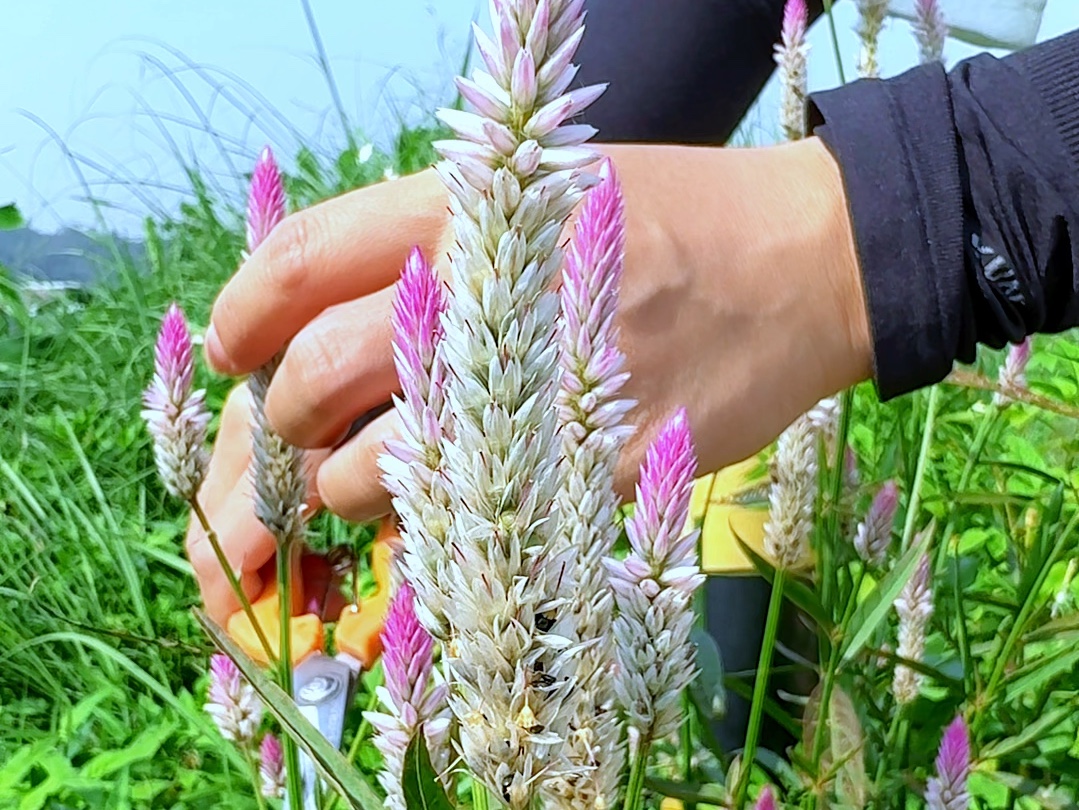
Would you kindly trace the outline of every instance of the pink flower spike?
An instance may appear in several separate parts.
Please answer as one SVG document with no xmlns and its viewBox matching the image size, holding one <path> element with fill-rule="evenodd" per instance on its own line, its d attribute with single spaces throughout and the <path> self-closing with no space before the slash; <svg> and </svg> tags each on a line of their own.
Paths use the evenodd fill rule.
<svg viewBox="0 0 1079 810">
<path fill-rule="evenodd" d="M 857 528 L 854 544 L 857 552 L 864 561 L 878 565 L 883 562 L 892 538 L 892 527 L 898 505 L 898 487 L 895 481 L 890 480 L 883 485 L 874 498 L 864 520 Z"/>
<path fill-rule="evenodd" d="M 800 44 L 805 37 L 808 23 L 808 10 L 805 0 L 787 0 L 784 9 L 782 28 L 782 40 L 789 47 Z"/>
<path fill-rule="evenodd" d="M 163 408 L 166 402 L 181 403 L 190 392 L 194 376 L 193 343 L 183 311 L 176 303 L 172 303 L 163 319 L 155 347 L 155 375 L 162 385 L 147 392 L 150 397 L 167 396 L 167 399 L 154 399 Z"/>
<path fill-rule="evenodd" d="M 210 682 L 205 709 L 210 715 L 224 738 L 242 746 L 250 744 L 259 728 L 263 716 L 262 704 L 251 686 L 244 680 L 232 659 L 222 654 L 213 654 L 210 661 Z"/>
<path fill-rule="evenodd" d="M 192 391 L 194 373 L 193 344 L 183 311 L 172 303 L 164 319 L 156 342 L 153 379 L 144 393 L 142 414 L 154 443 L 155 460 L 159 474 L 167 490 L 176 497 L 189 501 L 196 494 L 205 475 L 208 458 L 205 448 L 206 434 L 210 416 L 205 406 L 203 391 Z"/>
<path fill-rule="evenodd" d="M 915 0 L 915 17 L 913 25 L 921 56 L 921 61 L 925 63 L 942 61 L 945 41 L 948 35 L 948 28 L 937 0 Z"/>
<path fill-rule="evenodd" d="M 643 559 L 651 561 L 657 568 L 680 567 L 681 560 L 665 560 L 662 551 L 671 548 L 682 534 L 688 517 L 690 496 L 697 464 L 686 410 L 680 407 L 663 427 L 647 451 L 640 473 L 635 512 L 626 525 L 628 536 L 634 552 Z"/>
<path fill-rule="evenodd" d="M 285 770 L 282 746 L 276 736 L 271 733 L 267 733 L 262 740 L 259 751 L 259 770 L 262 782 L 261 791 L 263 796 L 270 798 L 283 798 L 285 794 Z"/>
<path fill-rule="evenodd" d="M 771 786 L 765 785 L 758 794 L 755 806 L 755 810 L 776 810 L 776 801 Z"/>
<path fill-rule="evenodd" d="M 1001 407 L 1007 404 L 1012 400 L 1010 395 L 1027 389 L 1026 369 L 1032 354 L 1032 343 L 1029 336 L 1019 343 L 1011 345 L 1004 363 L 999 372 L 998 383 L 1000 390 L 994 396 L 994 403 Z"/>
<path fill-rule="evenodd" d="M 440 434 L 439 426 L 444 404 L 444 369 L 438 357 L 438 347 L 443 337 L 442 316 L 449 302 L 442 282 L 417 247 L 412 250 L 402 271 L 394 303 L 393 325 L 393 344 L 395 365 L 404 396 L 398 407 L 406 430 L 412 440 L 409 444 L 422 454 L 436 453 Z"/>
<path fill-rule="evenodd" d="M 286 210 L 286 202 L 282 178 L 273 154 L 269 147 L 265 147 L 261 153 L 253 171 L 248 201 L 247 222 L 247 253 L 253 253 L 262 242 L 267 238 L 274 227 L 284 219 Z"/>
<path fill-rule="evenodd" d="M 928 810 L 967 810 L 970 800 L 967 784 L 971 769 L 971 749 L 968 729 L 962 716 L 957 716 L 944 732 L 936 761 L 937 775 L 928 781 L 925 797 Z"/>
<path fill-rule="evenodd" d="M 402 583 L 395 594 L 388 610 L 382 633 L 384 675 L 386 688 L 395 706 L 399 709 L 406 705 L 421 706 L 433 665 L 433 639 L 422 627 L 415 613 L 413 589 L 406 583 Z"/>
</svg>

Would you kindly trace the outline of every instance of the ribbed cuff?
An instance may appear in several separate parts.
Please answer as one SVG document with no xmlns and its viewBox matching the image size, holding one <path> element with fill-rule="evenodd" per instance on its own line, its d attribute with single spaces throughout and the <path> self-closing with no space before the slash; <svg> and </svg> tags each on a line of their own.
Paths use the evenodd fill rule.
<svg viewBox="0 0 1079 810">
<path fill-rule="evenodd" d="M 941 65 L 925 65 L 888 81 L 862 81 L 811 97 L 808 115 L 809 131 L 820 137 L 836 158 L 843 176 L 866 297 L 874 347 L 876 384 L 882 400 L 937 382 L 949 373 L 957 352 L 958 335 L 953 334 L 951 314 L 963 308 L 963 204 L 958 152 L 946 76 Z"/>
<path fill-rule="evenodd" d="M 1075 32 L 1039 44 L 1034 48 L 1008 56 L 1004 61 L 1012 63 L 1012 67 L 1025 74 L 1041 95 L 1050 110 L 1062 139 L 1075 167 L 1079 172 L 1079 49 Z"/>
</svg>

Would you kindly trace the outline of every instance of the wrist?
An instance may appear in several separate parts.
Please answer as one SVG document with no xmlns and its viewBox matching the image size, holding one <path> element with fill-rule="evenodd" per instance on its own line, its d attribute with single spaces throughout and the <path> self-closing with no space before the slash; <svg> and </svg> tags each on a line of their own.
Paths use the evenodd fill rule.
<svg viewBox="0 0 1079 810">
<path fill-rule="evenodd" d="M 819 289 L 827 292 L 830 300 L 819 302 L 826 320 L 835 326 L 830 337 L 836 360 L 836 389 L 842 389 L 871 378 L 873 373 L 873 344 L 864 285 L 854 237 L 852 221 L 841 172 L 836 159 L 819 138 L 812 137 L 791 146 L 800 164 L 806 209 L 816 213 L 816 226 L 806 250 L 810 260 L 810 275 L 818 279 Z"/>
</svg>

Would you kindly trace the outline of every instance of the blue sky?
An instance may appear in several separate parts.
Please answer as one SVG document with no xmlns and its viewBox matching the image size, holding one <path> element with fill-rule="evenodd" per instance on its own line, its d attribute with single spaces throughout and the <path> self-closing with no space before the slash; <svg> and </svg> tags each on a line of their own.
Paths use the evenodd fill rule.
<svg viewBox="0 0 1079 810">
<path fill-rule="evenodd" d="M 84 202 L 83 179 L 108 206 L 108 226 L 134 232 L 147 210 L 174 208 L 185 186 L 176 153 L 203 168 L 228 194 L 239 191 L 237 179 L 262 144 L 271 142 L 286 159 L 301 139 L 327 152 L 344 142 L 327 87 L 313 58 L 314 49 L 300 0 L 98 0 L 89 4 L 69 0 L 37 0 L 33 3 L 5 4 L 0 47 L 0 204 L 14 199 L 40 229 L 94 222 L 92 208 Z M 348 117 L 366 136 L 379 140 L 402 118 L 412 119 L 449 98 L 450 80 L 467 46 L 468 21 L 486 4 L 473 0 L 394 0 L 390 3 L 350 0 L 310 0 Z M 912 64 L 916 55 L 907 24 L 893 20 L 882 38 L 883 71 L 890 75 Z M 812 33 L 811 85 L 830 87 L 837 82 L 826 25 L 817 25 Z M 1079 27 L 1079 4 L 1072 0 L 1049 0 L 1039 40 Z M 774 130 L 775 88 L 768 88 L 744 129 L 756 141 L 768 140 Z M 853 3 L 839 2 L 835 13 L 849 74 L 855 51 Z M 951 63 L 975 49 L 950 41 L 947 54 Z M 216 139 L 205 135 L 205 122 L 220 135 Z M 78 155 L 79 176 L 66 154 Z M 63 145 L 46 132 L 42 124 L 54 130 Z"/>
</svg>

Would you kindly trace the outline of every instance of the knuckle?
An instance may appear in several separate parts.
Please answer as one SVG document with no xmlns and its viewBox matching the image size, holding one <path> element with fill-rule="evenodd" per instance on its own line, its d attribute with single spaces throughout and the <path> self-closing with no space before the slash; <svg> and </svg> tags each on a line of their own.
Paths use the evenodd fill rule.
<svg viewBox="0 0 1079 810">
<path fill-rule="evenodd" d="M 267 241 L 267 274 L 269 283 L 283 294 L 299 293 L 308 279 L 320 233 L 319 217 L 308 211 L 301 211 L 287 217 L 271 233 Z"/>
<path fill-rule="evenodd" d="M 282 362 L 281 379 L 287 383 L 289 404 L 286 414 L 275 408 L 275 415 L 285 424 L 274 424 L 275 428 L 287 438 L 289 432 L 295 430 L 300 421 L 304 424 L 323 425 L 328 415 L 327 407 L 339 392 L 347 372 L 342 359 L 342 353 L 331 336 L 324 329 L 314 329 L 297 337 L 290 346 Z"/>
</svg>

